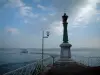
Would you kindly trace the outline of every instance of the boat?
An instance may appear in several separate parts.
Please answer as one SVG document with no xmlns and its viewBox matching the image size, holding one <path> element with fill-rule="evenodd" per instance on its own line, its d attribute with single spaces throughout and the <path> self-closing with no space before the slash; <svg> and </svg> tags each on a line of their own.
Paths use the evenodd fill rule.
<svg viewBox="0 0 100 75">
<path fill-rule="evenodd" d="M 22 49 L 21 53 L 28 53 L 27 49 Z"/>
</svg>

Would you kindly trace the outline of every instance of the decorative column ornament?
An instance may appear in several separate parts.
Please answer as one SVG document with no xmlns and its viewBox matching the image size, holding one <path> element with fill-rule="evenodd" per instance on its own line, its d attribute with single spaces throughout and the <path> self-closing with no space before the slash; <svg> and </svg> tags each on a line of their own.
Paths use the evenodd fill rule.
<svg viewBox="0 0 100 75">
<path fill-rule="evenodd" d="M 61 49 L 61 54 L 60 55 L 61 59 L 64 58 L 71 58 L 71 54 L 70 47 L 73 45 L 69 44 L 68 39 L 68 29 L 67 31 L 68 23 L 67 21 L 68 17 L 65 12 L 63 16 L 62 15 L 63 28 L 63 43 L 60 45 Z"/>
</svg>

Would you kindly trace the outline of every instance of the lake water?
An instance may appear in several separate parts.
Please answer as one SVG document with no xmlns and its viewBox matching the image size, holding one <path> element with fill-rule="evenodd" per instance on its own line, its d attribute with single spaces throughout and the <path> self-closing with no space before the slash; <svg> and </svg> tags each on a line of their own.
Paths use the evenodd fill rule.
<svg viewBox="0 0 100 75">
<path fill-rule="evenodd" d="M 28 50 L 28 54 L 26 53 L 27 54 L 23 53 L 19 53 L 23 50 L 22 49 L 16 48 L 17 49 L 11 48 L 7 49 L 0 49 L 0 74 L 10 71 L 25 65 L 32 61 L 33 62 L 37 60 L 41 59 L 41 54 L 37 54 L 40 53 L 41 53 L 41 49 L 34 49 L 30 48 L 26 50 Z M 91 57 L 89 56 L 94 57 L 100 57 L 100 49 L 73 49 L 71 50 L 72 56 L 75 55 L 80 56 Z M 45 48 L 44 53 L 54 54 L 56 54 L 60 55 L 60 49 L 46 49 Z M 44 59 L 45 58 L 49 57 L 49 55 L 44 55 Z"/>
</svg>

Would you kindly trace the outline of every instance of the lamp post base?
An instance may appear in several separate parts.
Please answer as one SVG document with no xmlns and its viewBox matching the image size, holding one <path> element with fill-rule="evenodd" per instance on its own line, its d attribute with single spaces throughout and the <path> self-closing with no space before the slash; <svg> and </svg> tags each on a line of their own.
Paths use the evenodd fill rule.
<svg viewBox="0 0 100 75">
<path fill-rule="evenodd" d="M 63 43 L 60 45 L 61 49 L 60 59 L 65 59 L 63 58 L 67 59 L 65 58 L 71 58 L 71 53 L 70 49 L 72 45 L 68 43 Z"/>
</svg>

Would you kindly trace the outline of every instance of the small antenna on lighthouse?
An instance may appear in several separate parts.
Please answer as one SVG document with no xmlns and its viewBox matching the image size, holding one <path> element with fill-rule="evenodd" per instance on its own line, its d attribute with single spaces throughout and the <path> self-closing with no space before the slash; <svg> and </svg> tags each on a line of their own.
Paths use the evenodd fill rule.
<svg viewBox="0 0 100 75">
<path fill-rule="evenodd" d="M 65 7 L 64 10 L 64 14 L 66 14 L 67 13 Z"/>
<path fill-rule="evenodd" d="M 66 13 L 66 9 L 64 7 L 64 13 Z"/>
<path fill-rule="evenodd" d="M 65 7 L 64 9 L 64 14 L 68 14 L 67 10 L 66 9 Z"/>
</svg>

